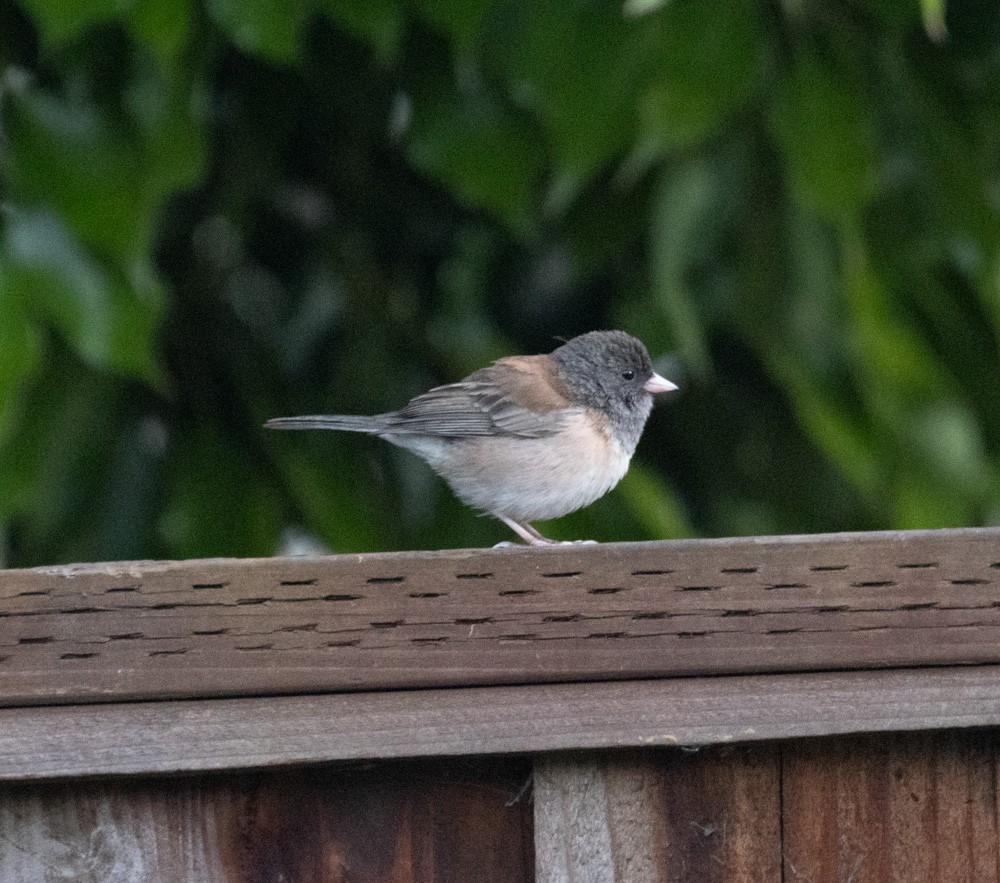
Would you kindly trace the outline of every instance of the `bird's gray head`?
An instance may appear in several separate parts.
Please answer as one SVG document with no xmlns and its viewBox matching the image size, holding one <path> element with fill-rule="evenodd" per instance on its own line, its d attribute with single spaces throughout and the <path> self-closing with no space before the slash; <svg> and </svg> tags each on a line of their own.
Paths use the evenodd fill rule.
<svg viewBox="0 0 1000 883">
<path fill-rule="evenodd" d="M 641 341 L 623 331 L 595 331 L 575 337 L 552 352 L 561 378 L 568 388 L 574 400 L 583 405 L 600 410 L 608 416 L 617 435 L 630 453 L 634 450 L 652 407 L 653 394 L 677 388 L 654 372 L 648 352 Z"/>
</svg>

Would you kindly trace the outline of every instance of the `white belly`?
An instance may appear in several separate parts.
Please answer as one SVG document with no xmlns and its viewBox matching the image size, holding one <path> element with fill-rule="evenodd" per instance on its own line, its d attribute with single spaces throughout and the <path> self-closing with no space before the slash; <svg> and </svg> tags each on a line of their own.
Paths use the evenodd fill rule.
<svg viewBox="0 0 1000 883">
<path fill-rule="evenodd" d="M 486 513 L 506 516 L 517 521 L 544 520 L 561 516 L 590 504 L 613 488 L 626 473 L 632 455 L 615 442 L 596 444 L 582 414 L 573 417 L 558 436 L 545 438 L 471 438 L 454 441 L 426 439 L 422 443 L 412 438 L 389 439 L 410 449 L 424 458 L 449 484 L 456 495 L 466 504 Z"/>
</svg>

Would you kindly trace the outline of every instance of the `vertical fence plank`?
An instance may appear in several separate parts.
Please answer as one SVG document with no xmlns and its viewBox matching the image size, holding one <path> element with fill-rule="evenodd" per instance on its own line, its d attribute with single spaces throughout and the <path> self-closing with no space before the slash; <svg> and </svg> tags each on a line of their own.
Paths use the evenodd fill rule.
<svg viewBox="0 0 1000 883">
<path fill-rule="evenodd" d="M 395 763 L 345 769 L 311 767 L 303 770 L 179 779 L 113 780 L 13 786 L 0 790 L 0 882 L 34 883 L 71 879 L 75 883 L 274 883 L 281 880 L 314 883 L 469 883 L 527 883 L 532 879 L 534 858 L 529 803 L 517 794 L 528 780 L 529 766 L 526 762 L 485 760 L 471 764 L 460 761 Z"/>
<path fill-rule="evenodd" d="M 786 880 L 813 883 L 917 883 L 947 880 L 951 883 L 974 882 L 997 879 L 997 813 L 993 735 L 981 731 L 954 731 L 943 733 L 920 733 L 813 740 L 787 744 L 783 750 L 783 842 Z"/>
<path fill-rule="evenodd" d="M 613 881 L 649 883 L 666 879 L 666 834 L 660 792 L 661 770 L 650 755 L 629 754 L 617 757 L 572 755 L 539 758 L 535 763 L 534 784 L 536 868 L 536 883 L 609 883 Z"/>
<path fill-rule="evenodd" d="M 220 859 L 211 801 L 200 788 L 174 781 L 165 787 L 148 788 L 93 782 L 25 787 L 16 786 L 0 789 L 0 880 L 21 883 L 49 883 L 60 879 L 80 883 L 166 883 L 170 881 L 230 881 Z"/>
<path fill-rule="evenodd" d="M 758 883 L 781 880 L 780 823 L 780 763 L 778 749 L 772 744 L 745 746 L 724 746 L 704 749 L 695 754 L 677 753 L 665 771 L 664 793 L 670 829 L 670 882 L 675 883 L 696 880 L 717 882 L 752 880 Z"/>
<path fill-rule="evenodd" d="M 668 750 L 597 756 L 561 756 L 538 759 L 535 770 L 536 880 L 540 883 L 655 883 L 662 881 L 780 881 L 779 769 L 776 748 L 759 745 L 747 748 L 708 749 L 696 755 Z"/>
</svg>

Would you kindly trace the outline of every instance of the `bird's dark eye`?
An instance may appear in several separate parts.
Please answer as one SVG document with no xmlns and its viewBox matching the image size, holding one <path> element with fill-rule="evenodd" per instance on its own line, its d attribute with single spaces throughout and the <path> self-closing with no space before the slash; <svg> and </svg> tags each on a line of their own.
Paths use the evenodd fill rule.
<svg viewBox="0 0 1000 883">
<path fill-rule="evenodd" d="M 622 373 L 623 380 L 630 380 L 634 379 L 635 375 L 635 371 L 631 370 L 627 370 Z"/>
</svg>

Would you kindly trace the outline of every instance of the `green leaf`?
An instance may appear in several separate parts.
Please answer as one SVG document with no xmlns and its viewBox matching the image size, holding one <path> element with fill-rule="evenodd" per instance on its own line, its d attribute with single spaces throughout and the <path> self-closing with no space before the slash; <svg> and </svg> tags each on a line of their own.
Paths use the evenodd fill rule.
<svg viewBox="0 0 1000 883">
<path fill-rule="evenodd" d="M 167 2 L 160 0 L 133 0 L 126 14 L 133 33 L 163 61 L 170 62 L 176 59 L 185 46 L 192 26 L 193 4 L 192 0 L 171 0 Z"/>
<path fill-rule="evenodd" d="M 152 383 L 158 382 L 159 374 L 153 349 L 159 311 L 159 301 L 134 295 L 121 279 L 104 267 L 75 240 L 57 218 L 44 214 L 16 213 L 8 222 L 1 252 L 4 284 L 33 315 L 53 323 L 85 361 L 99 368 L 112 368 L 144 379 Z"/>
<path fill-rule="evenodd" d="M 5 119 L 8 141 L 5 166 L 14 199 L 26 205 L 43 205 L 55 211 L 89 244 L 117 255 L 124 261 L 130 260 L 146 246 L 146 230 L 140 208 L 143 202 L 140 162 L 132 144 L 106 124 L 93 104 L 60 101 L 38 90 L 31 90 L 8 103 Z"/>
<path fill-rule="evenodd" d="M 0 448 L 0 517 L 16 517 L 18 537 L 27 553 L 25 565 L 81 560 L 80 538 L 90 530 L 95 514 L 96 489 L 117 436 L 121 416 L 119 399 L 108 376 L 84 370 L 76 359 L 47 358 L 29 390 L 34 406 L 24 409 L 16 427 Z"/>
<path fill-rule="evenodd" d="M 207 12 L 229 39 L 242 50 L 250 54 L 260 55 L 276 62 L 291 63 L 297 58 L 300 31 L 303 25 L 304 13 L 301 3 L 295 0 L 207 0 Z"/>
<path fill-rule="evenodd" d="M 73 38 L 95 23 L 115 18 L 121 7 L 119 0 L 21 0 L 22 4 L 33 16 L 45 41 L 51 44 L 58 44 Z"/>
<path fill-rule="evenodd" d="M 948 487 L 929 479 L 927 475 L 904 464 L 895 476 L 894 489 L 895 504 L 894 527 L 898 529 L 932 529 L 968 526 L 974 511 L 961 496 L 950 492 Z"/>
<path fill-rule="evenodd" d="M 657 21 L 662 35 L 655 54 L 656 70 L 653 82 L 642 103 L 644 136 L 648 140 L 664 149 L 690 144 L 710 134 L 732 113 L 743 105 L 761 86 L 766 44 L 757 5 L 746 0 L 677 0 L 669 5 Z"/>
<path fill-rule="evenodd" d="M 949 488 L 952 495 L 975 499 L 986 487 L 989 474 L 981 428 L 974 414 L 961 403 L 950 399 L 943 399 L 926 407 L 916 410 L 907 421 L 906 432 L 911 444 L 911 449 L 925 465 L 924 474 L 936 475 L 943 486 Z"/>
<path fill-rule="evenodd" d="M 844 399 L 837 390 L 826 388 L 798 361 L 774 350 L 768 364 L 791 399 L 802 427 L 816 446 L 824 452 L 870 503 L 874 504 L 888 493 L 886 466 L 882 454 L 879 434 L 859 416 L 850 412 Z"/>
<path fill-rule="evenodd" d="M 711 370 L 703 332 L 703 324 L 697 312 L 689 271 L 692 257 L 705 237 L 705 232 L 713 217 L 714 183 L 706 163 L 700 159 L 663 173 L 650 226 L 650 246 L 654 297 L 669 325 L 675 346 L 684 362 L 693 373 L 704 376 Z"/>
<path fill-rule="evenodd" d="M 877 180 L 875 142 L 867 107 L 836 70 L 811 57 L 799 57 L 780 85 L 772 106 L 771 119 L 774 133 L 783 151 L 794 193 L 827 217 L 837 220 L 857 216 L 873 194 Z"/>
<path fill-rule="evenodd" d="M 151 237 L 165 200 L 179 190 L 197 183 L 203 171 L 206 155 L 204 124 L 193 104 L 190 93 L 168 74 L 149 66 L 133 77 L 128 96 L 129 107 L 141 131 L 133 140 L 131 146 L 139 158 L 141 179 L 138 184 L 140 194 L 136 222 Z"/>
<path fill-rule="evenodd" d="M 904 34 L 920 21 L 920 4 L 925 0 L 914 1 L 916 0 L 863 0 L 864 7 L 889 29 Z"/>
<path fill-rule="evenodd" d="M 21 298 L 13 293 L 8 263 L 0 258 L 0 320 L 0 445 L 10 430 L 25 396 L 27 383 L 36 374 L 42 363 L 42 343 L 37 329 L 30 320 Z"/>
<path fill-rule="evenodd" d="M 335 22 L 355 35 L 372 43 L 383 60 L 389 60 L 394 57 L 404 30 L 404 12 L 397 0 L 368 0 L 362 3 L 355 0 L 316 0 L 319 9 L 324 12 Z"/>
<path fill-rule="evenodd" d="M 302 515 L 305 527 L 336 551 L 378 548 L 388 530 L 380 522 L 380 515 L 384 518 L 378 502 L 355 478 L 364 468 L 356 457 L 354 448 L 336 455 L 337 462 L 349 462 L 352 466 L 349 478 L 342 470 L 330 468 L 330 461 L 301 448 L 294 442 L 274 446 L 279 452 L 276 458 L 283 477 L 291 491 L 296 508 Z M 314 443 L 329 452 L 336 443 L 328 441 L 326 445 Z"/>
<path fill-rule="evenodd" d="M 468 51 L 478 36 L 484 19 L 489 10 L 495 5 L 495 0 L 417 0 L 420 13 L 426 20 L 440 28 L 452 37 L 459 51 Z"/>
<path fill-rule="evenodd" d="M 628 472 L 617 487 L 617 491 L 625 498 L 637 519 L 644 526 L 650 538 L 659 539 L 689 538 L 695 535 L 679 499 L 658 474 L 641 464 L 633 461 Z"/>
<path fill-rule="evenodd" d="M 920 0 L 921 14 L 925 31 L 928 37 L 935 42 L 941 42 L 947 38 L 947 29 L 945 21 L 945 0 Z"/>
<path fill-rule="evenodd" d="M 459 199 L 470 205 L 482 208 L 504 221 L 514 230 L 524 231 L 535 210 L 534 201 L 541 175 L 540 152 L 528 133 L 488 100 L 466 101 L 460 95 L 417 105 L 408 141 L 408 153 L 412 162 L 428 174 L 446 184 Z"/>
<path fill-rule="evenodd" d="M 171 460 L 172 481 L 168 493 L 168 501 L 160 521 L 160 531 L 172 555 L 179 558 L 227 556 L 257 556 L 274 554 L 281 531 L 280 507 L 276 491 L 263 480 L 260 470 L 245 447 L 223 439 L 212 426 L 202 424 L 198 430 L 180 440 Z"/>
<path fill-rule="evenodd" d="M 11 201 L 26 207 L 43 208 L 57 214 L 82 241 L 105 256 L 114 257 L 125 272 L 149 259 L 151 245 L 164 199 L 180 187 L 193 183 L 201 173 L 204 156 L 203 128 L 184 85 L 154 64 L 137 64 L 124 98 L 135 126 L 126 126 L 103 115 L 95 103 L 61 100 L 37 89 L 27 90 L 8 101 L 4 120 L 8 146 L 4 158 Z"/>
<path fill-rule="evenodd" d="M 626 20 L 617 4 L 579 3 L 572 0 L 554 0 L 547 2 L 525 4 L 511 20 L 505 22 L 495 50 L 515 101 L 538 116 L 552 144 L 564 178 L 557 188 L 561 202 L 568 199 L 593 172 L 627 146 L 635 126 L 635 104 L 622 98 L 633 92 L 646 62 L 648 43 L 654 31 L 645 20 Z"/>
<path fill-rule="evenodd" d="M 900 302 L 883 282 L 870 262 L 860 237 L 856 233 L 848 236 L 846 243 L 846 260 L 845 289 L 853 328 L 852 337 L 858 349 L 858 363 L 863 372 L 862 389 L 874 414 L 888 425 L 898 427 L 904 416 L 914 408 L 942 398 L 950 392 L 952 385 L 925 339 L 899 309 Z"/>
</svg>

